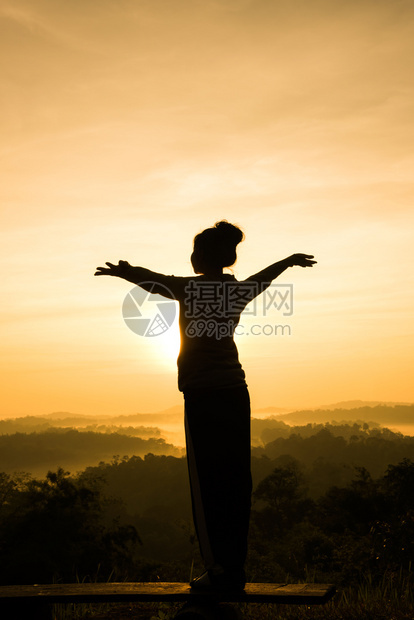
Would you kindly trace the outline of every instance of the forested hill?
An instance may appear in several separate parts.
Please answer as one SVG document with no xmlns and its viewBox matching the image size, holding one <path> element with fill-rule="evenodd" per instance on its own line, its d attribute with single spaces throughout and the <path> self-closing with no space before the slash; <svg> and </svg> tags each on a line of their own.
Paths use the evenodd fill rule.
<svg viewBox="0 0 414 620">
<path fill-rule="evenodd" d="M 366 423 L 289 426 L 281 422 L 270 428 L 262 428 L 253 421 L 252 428 L 261 435 L 252 450 L 254 475 L 258 479 L 269 474 L 277 460 L 294 459 L 300 461 L 318 485 L 310 485 L 312 494 L 318 493 L 332 484 L 346 484 L 352 477 L 355 466 L 366 467 L 374 477 L 382 475 L 389 464 L 396 464 L 406 457 L 414 461 L 414 437 L 407 436 L 376 426 L 372 428 Z M 55 429 L 33 433 L 17 433 L 0 436 L 0 471 L 8 473 L 23 471 L 36 475 L 45 475 L 47 471 L 60 467 L 73 472 L 104 462 L 111 462 L 114 458 L 143 457 L 148 454 L 172 456 L 182 458 L 184 450 L 157 438 L 146 439 L 115 433 L 107 433 L 62 429 Z"/>
<path fill-rule="evenodd" d="M 0 420 L 0 470 L 8 473 L 23 471 L 36 475 L 45 475 L 49 469 L 64 468 L 73 472 L 99 463 L 111 461 L 116 454 L 120 457 L 143 456 L 150 454 L 182 457 L 184 453 L 183 448 L 177 446 L 183 432 L 182 413 L 174 409 L 158 414 L 136 414 L 129 416 L 103 416 L 97 417 L 59 413 L 46 416 L 28 416 L 20 418 Z M 342 462 L 340 471 L 330 474 L 333 482 L 335 476 L 345 482 L 349 477 L 343 468 L 360 465 L 368 468 L 372 475 L 380 476 L 390 463 L 396 463 L 405 458 L 414 459 L 414 438 L 381 427 L 380 423 L 390 426 L 400 423 L 409 425 L 414 419 L 414 405 L 378 406 L 359 407 L 352 409 L 332 409 L 304 410 L 262 419 L 252 418 L 252 434 L 253 456 L 273 459 L 289 455 L 311 467 L 314 461 L 328 461 L 336 467 Z M 151 427 L 143 424 L 153 422 Z"/>
<path fill-rule="evenodd" d="M 0 434 L 19 432 L 30 432 L 36 430 L 46 430 L 52 428 L 75 428 L 102 432 L 113 431 L 123 428 L 128 428 L 156 430 L 162 427 L 178 424 L 183 424 L 183 409 L 175 407 L 164 412 L 148 413 L 139 413 L 127 415 L 93 415 L 75 414 L 68 412 L 58 412 L 42 415 L 29 415 L 13 418 L 0 419 Z"/>
<path fill-rule="evenodd" d="M 0 419 L 0 435 L 18 432 L 25 432 L 42 431 L 56 427 L 63 428 L 75 428 L 99 432 L 121 432 L 121 429 L 136 429 L 135 436 L 159 436 L 162 429 L 174 426 L 183 427 L 183 409 L 180 405 L 162 412 L 148 413 L 139 413 L 127 415 L 88 415 L 63 412 L 41 415 L 28 415 L 23 417 Z M 307 409 L 283 412 L 279 409 L 272 407 L 252 411 L 252 418 L 259 422 L 263 428 L 271 428 L 277 421 L 284 422 L 289 425 L 302 425 L 312 423 L 321 424 L 333 422 L 337 423 L 346 422 L 367 422 L 390 427 L 394 425 L 414 425 L 414 404 L 371 404 L 358 401 L 353 401 L 349 403 L 344 402 L 337 405 L 325 406 L 315 409 Z M 268 417 L 263 418 L 264 413 L 268 413 Z M 133 434 L 130 430 L 127 434 Z"/>
<path fill-rule="evenodd" d="M 351 421 L 375 422 L 385 426 L 414 424 L 414 404 L 397 404 L 392 406 L 384 404 L 380 404 L 375 406 L 363 406 L 351 408 L 340 407 L 331 409 L 322 408 L 318 409 L 299 410 L 273 417 L 290 424 L 305 424 L 314 422 L 318 423 L 331 422 Z"/>
<path fill-rule="evenodd" d="M 157 455 L 169 455 L 179 457 L 184 453 L 182 449 L 166 443 L 164 439 L 158 438 L 144 439 L 116 433 L 82 432 L 78 430 L 55 429 L 43 432 L 31 433 L 18 433 L 0 436 L 0 471 L 6 472 L 23 471 L 38 475 L 45 475 L 48 470 L 62 467 L 71 471 L 79 470 L 91 465 L 97 465 L 102 461 L 111 461 L 115 455 L 124 456 L 144 456 L 150 453 Z"/>
<path fill-rule="evenodd" d="M 137 425 L 134 419 L 127 418 L 128 425 L 116 425 L 113 418 L 105 419 L 82 416 L 74 417 L 57 418 L 53 420 L 44 416 L 25 416 L 23 417 L 0 420 L 0 435 L 19 433 L 26 433 L 50 431 L 56 431 L 59 429 L 76 429 L 87 432 L 108 433 L 117 433 L 146 438 L 161 437 L 161 429 L 155 426 L 149 426 Z"/>
</svg>

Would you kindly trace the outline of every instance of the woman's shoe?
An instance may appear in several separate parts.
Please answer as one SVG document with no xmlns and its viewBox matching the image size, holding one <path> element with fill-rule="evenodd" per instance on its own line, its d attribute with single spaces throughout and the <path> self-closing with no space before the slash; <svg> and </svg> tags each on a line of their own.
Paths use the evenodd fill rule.
<svg viewBox="0 0 414 620">
<path fill-rule="evenodd" d="M 225 573 L 217 575 L 211 574 L 208 570 L 199 577 L 194 579 L 190 583 L 191 589 L 201 592 L 243 592 L 245 583 Z"/>
</svg>

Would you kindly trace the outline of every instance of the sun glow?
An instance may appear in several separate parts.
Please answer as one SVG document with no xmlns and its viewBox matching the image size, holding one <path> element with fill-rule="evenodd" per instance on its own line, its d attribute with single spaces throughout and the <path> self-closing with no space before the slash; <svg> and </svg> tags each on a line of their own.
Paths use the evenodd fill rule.
<svg viewBox="0 0 414 620">
<path fill-rule="evenodd" d="M 234 271 L 238 281 L 295 252 L 314 254 L 318 263 L 313 270 L 291 269 L 277 283 L 293 285 L 292 317 L 275 307 L 250 309 L 240 320 L 236 341 L 255 406 L 307 407 L 353 399 L 413 402 L 413 334 L 411 313 L 414 302 L 412 263 L 412 149 L 414 130 L 412 73 L 414 4 L 411 0 L 396 2 L 324 2 L 244 0 L 159 2 L 100 2 L 71 3 L 64 0 L 10 0 L 0 3 L 1 52 L 8 60 L 9 79 L 4 78 L 1 116 L 2 160 L 0 254 L 7 269 L 1 288 L 8 307 L 1 321 L 3 416 L 42 414 L 52 411 L 158 411 L 177 400 L 176 362 L 180 338 L 169 300 L 130 295 L 132 283 L 92 277 L 96 266 L 122 259 L 166 275 L 191 276 L 190 256 L 193 236 L 222 218 L 241 226 L 246 235 Z"/>
<path fill-rule="evenodd" d="M 162 362 L 170 367 L 172 362 L 175 363 L 178 356 L 180 345 L 180 338 L 178 322 L 175 322 L 169 329 L 157 338 L 157 344 L 160 358 Z"/>
</svg>

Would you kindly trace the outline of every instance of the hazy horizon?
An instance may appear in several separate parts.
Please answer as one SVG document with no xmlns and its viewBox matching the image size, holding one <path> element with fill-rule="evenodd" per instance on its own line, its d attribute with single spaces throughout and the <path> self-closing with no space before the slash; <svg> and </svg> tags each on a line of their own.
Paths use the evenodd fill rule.
<svg viewBox="0 0 414 620">
<path fill-rule="evenodd" d="M 304 407 L 279 407 L 271 405 L 263 407 L 256 407 L 252 403 L 252 416 L 259 414 L 269 418 L 273 415 L 281 415 L 292 412 L 306 410 L 312 410 L 338 408 L 351 410 L 361 407 L 374 407 L 380 405 L 391 406 L 412 406 L 414 402 L 404 401 L 383 401 L 385 400 L 366 401 L 357 399 L 342 401 L 331 403 L 325 403 L 314 406 Z M 66 411 L 59 409 L 50 412 L 40 413 L 33 413 L 29 412 L 11 415 L 0 415 L 0 419 L 20 418 L 25 416 L 44 417 L 71 416 L 103 418 L 123 417 L 144 416 L 149 416 L 166 415 L 176 413 L 181 415 L 184 411 L 184 402 L 181 404 L 176 404 L 161 410 L 146 411 L 137 411 L 105 413 L 97 413 Z"/>
</svg>

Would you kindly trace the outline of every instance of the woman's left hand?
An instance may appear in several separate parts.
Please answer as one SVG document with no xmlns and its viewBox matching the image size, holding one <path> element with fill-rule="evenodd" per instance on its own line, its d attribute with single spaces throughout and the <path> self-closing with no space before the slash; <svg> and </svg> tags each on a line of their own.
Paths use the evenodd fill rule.
<svg viewBox="0 0 414 620">
<path fill-rule="evenodd" d="M 312 260 L 315 256 L 301 253 L 297 253 L 292 255 L 289 260 L 291 261 L 291 266 L 312 267 L 318 261 Z"/>
</svg>

